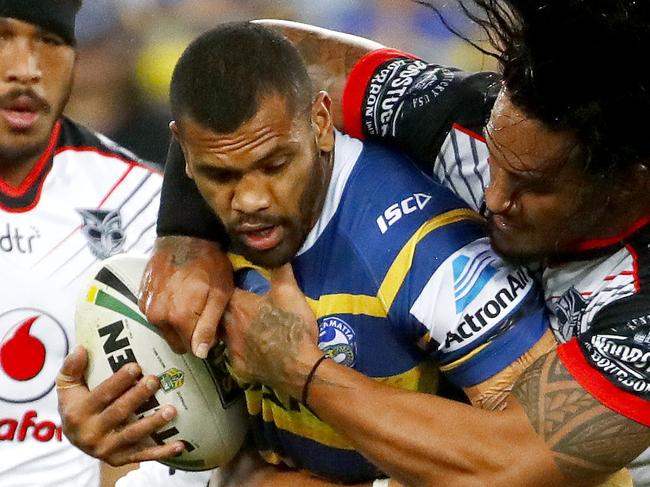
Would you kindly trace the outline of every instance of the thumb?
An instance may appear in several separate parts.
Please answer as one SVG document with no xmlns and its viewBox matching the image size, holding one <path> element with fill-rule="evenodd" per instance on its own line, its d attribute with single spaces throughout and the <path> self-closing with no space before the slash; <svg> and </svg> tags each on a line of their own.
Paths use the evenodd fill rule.
<svg viewBox="0 0 650 487">
<path fill-rule="evenodd" d="M 65 390 L 81 386 L 85 386 L 84 373 L 86 369 L 88 361 L 87 352 L 81 345 L 77 345 L 65 359 L 62 367 L 56 379 L 56 387 L 60 394 Z"/>
<path fill-rule="evenodd" d="M 271 271 L 270 282 L 271 288 L 268 294 L 274 305 L 284 310 L 295 314 L 303 318 L 307 323 L 316 321 L 314 314 L 308 303 L 306 298 L 300 289 L 294 275 L 293 270 L 290 264 L 286 264 Z"/>
</svg>

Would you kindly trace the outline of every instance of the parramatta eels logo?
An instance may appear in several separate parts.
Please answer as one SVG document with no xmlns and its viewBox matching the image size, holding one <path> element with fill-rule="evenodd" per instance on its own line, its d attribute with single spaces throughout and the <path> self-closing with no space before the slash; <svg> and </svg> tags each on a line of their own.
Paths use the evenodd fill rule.
<svg viewBox="0 0 650 487">
<path fill-rule="evenodd" d="M 330 316 L 322 319 L 319 325 L 319 348 L 328 356 L 340 364 L 350 367 L 354 366 L 356 360 L 357 350 L 356 337 L 353 328 L 344 321 L 336 317 Z"/>
<path fill-rule="evenodd" d="M 121 226 L 121 218 L 118 210 L 81 209 L 77 209 L 78 213 L 82 216 L 83 222 L 82 231 L 88 241 L 90 249 L 95 256 L 100 259 L 104 259 L 121 252 L 124 244 L 124 232 Z"/>
</svg>

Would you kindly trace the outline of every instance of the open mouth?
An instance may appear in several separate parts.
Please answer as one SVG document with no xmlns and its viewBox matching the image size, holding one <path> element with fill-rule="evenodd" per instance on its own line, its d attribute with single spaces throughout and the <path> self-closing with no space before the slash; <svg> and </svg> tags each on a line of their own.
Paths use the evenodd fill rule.
<svg viewBox="0 0 650 487">
<path fill-rule="evenodd" d="M 276 225 L 267 225 L 249 229 L 250 228 L 243 229 L 238 232 L 246 245 L 258 251 L 264 251 L 269 250 L 277 246 L 282 241 L 282 231 L 280 226 Z"/>
</svg>

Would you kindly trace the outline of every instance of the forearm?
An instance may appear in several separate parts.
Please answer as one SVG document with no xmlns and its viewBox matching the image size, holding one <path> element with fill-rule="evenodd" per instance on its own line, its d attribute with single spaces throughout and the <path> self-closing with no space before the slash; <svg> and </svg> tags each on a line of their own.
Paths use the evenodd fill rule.
<svg viewBox="0 0 650 487">
<path fill-rule="evenodd" d="M 342 99 L 346 81 L 352 69 L 359 59 L 369 52 L 385 46 L 374 41 L 360 37 L 296 22 L 266 19 L 255 21 L 282 33 L 297 47 L 303 58 L 316 89 L 327 91 L 332 99 L 332 104 L 335 126 L 341 129 L 343 125 Z"/>
<path fill-rule="evenodd" d="M 345 434 L 355 447 L 390 476 L 408 485 L 427 485 L 464 486 L 478 485 L 503 486 L 523 485 L 530 486 L 562 486 L 562 478 L 541 438 L 536 435 L 520 408 L 515 405 L 502 412 L 486 411 L 437 397 L 384 386 L 348 368 L 340 366 L 331 361 L 325 361 L 319 368 L 309 392 L 309 406 L 321 419 Z"/>
<path fill-rule="evenodd" d="M 271 465 L 262 460 L 258 453 L 252 447 L 243 451 L 227 466 L 214 470 L 208 486 L 213 487 L 292 487 L 296 486 L 305 487 L 333 487 L 340 484 L 332 483 L 315 477 L 306 471 L 299 471 L 282 466 Z M 363 484 L 356 484 L 349 487 L 371 487 L 371 482 Z M 389 487 L 399 487 L 396 483 Z"/>
</svg>

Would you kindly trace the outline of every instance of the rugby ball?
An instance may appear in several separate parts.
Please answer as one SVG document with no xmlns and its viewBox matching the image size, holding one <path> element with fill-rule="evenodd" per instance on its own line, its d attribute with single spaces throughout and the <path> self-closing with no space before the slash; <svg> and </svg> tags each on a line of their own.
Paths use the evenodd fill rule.
<svg viewBox="0 0 650 487">
<path fill-rule="evenodd" d="M 75 321 L 77 342 L 87 348 L 89 361 L 86 376 L 88 386 L 91 390 L 128 362 L 138 362 L 145 376 L 152 374 L 159 377 L 161 386 L 154 396 L 135 413 L 133 420 L 153 413 L 163 405 L 172 404 L 177 409 L 177 417 L 148 438 L 151 444 L 161 444 L 181 439 L 187 447 L 180 456 L 166 459 L 162 463 L 178 469 L 194 471 L 210 469 L 223 465 L 233 458 L 243 444 L 248 424 L 242 391 L 227 371 L 223 345 L 215 346 L 206 360 L 199 359 L 189 353 L 180 356 L 173 352 L 155 327 L 149 324 L 136 303 L 139 285 L 147 261 L 145 257 L 129 255 L 118 255 L 105 260 L 93 272 L 84 287 L 76 308 Z"/>
</svg>

